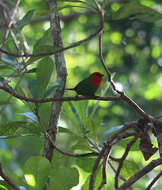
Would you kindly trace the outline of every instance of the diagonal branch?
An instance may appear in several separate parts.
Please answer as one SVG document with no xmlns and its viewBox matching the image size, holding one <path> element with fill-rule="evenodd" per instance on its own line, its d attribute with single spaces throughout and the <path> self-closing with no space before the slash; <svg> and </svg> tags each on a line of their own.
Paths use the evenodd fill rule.
<svg viewBox="0 0 162 190">
<path fill-rule="evenodd" d="M 94 0 L 95 3 L 97 7 L 98 13 L 100 17 L 100 24 L 101 32 L 99 34 L 99 55 L 101 63 L 105 70 L 107 74 L 108 78 L 108 80 L 112 86 L 113 90 L 118 94 L 122 97 L 121 98 L 132 106 L 133 106 L 136 111 L 143 117 L 147 119 L 152 120 L 153 118 L 152 116 L 148 114 L 129 97 L 127 95 L 126 96 L 124 92 L 117 89 L 115 83 L 112 78 L 111 73 L 109 69 L 106 65 L 104 61 L 103 55 L 102 44 L 102 36 L 104 28 L 104 12 L 101 7 L 99 3 L 98 4 L 97 0 Z"/>
<path fill-rule="evenodd" d="M 104 144 L 104 146 L 100 152 L 97 158 L 93 167 L 90 179 L 89 188 L 89 190 L 94 190 L 94 186 L 97 170 L 98 168 L 101 160 L 103 157 L 105 153 L 106 152 L 107 152 L 107 156 L 111 150 L 111 146 L 110 146 L 106 144 Z"/>
<path fill-rule="evenodd" d="M 0 175 L 9 186 L 15 190 L 20 190 L 20 188 L 14 184 L 8 176 L 7 177 L 2 168 L 1 162 L 0 164 Z"/>
<path fill-rule="evenodd" d="M 160 159 L 153 160 L 146 166 L 140 170 L 134 175 L 131 177 L 120 186 L 117 190 L 124 190 L 128 188 L 134 183 L 146 174 L 152 170 L 156 167 L 162 164 L 162 158 L 158 158 Z"/>
<path fill-rule="evenodd" d="M 146 189 L 146 190 L 150 190 L 152 187 L 158 180 L 162 175 L 162 171 L 159 173 L 158 174 L 151 182 Z"/>
<path fill-rule="evenodd" d="M 105 153 L 103 162 L 102 171 L 102 182 L 98 188 L 98 190 L 101 190 L 106 183 L 106 169 L 107 161 L 109 158 L 109 157 L 111 150 L 109 149 L 107 149 Z"/>
<path fill-rule="evenodd" d="M 127 156 L 132 146 L 136 141 L 138 137 L 139 136 L 135 136 L 128 144 L 124 153 L 119 163 L 119 165 L 116 173 L 115 180 L 115 187 L 117 190 L 118 186 L 118 180 L 121 169 L 123 165 L 123 163 Z"/>
</svg>

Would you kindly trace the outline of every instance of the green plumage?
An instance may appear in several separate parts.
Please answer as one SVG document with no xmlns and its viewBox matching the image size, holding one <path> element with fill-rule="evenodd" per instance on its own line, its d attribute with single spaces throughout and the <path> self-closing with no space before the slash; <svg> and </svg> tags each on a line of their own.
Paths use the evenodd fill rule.
<svg viewBox="0 0 162 190">
<path fill-rule="evenodd" d="M 84 96 L 95 96 L 94 94 L 97 90 L 99 88 L 94 87 L 91 83 L 91 77 L 93 76 L 89 76 L 89 77 L 85 79 L 78 83 L 78 85 L 74 88 L 77 93 Z"/>
</svg>

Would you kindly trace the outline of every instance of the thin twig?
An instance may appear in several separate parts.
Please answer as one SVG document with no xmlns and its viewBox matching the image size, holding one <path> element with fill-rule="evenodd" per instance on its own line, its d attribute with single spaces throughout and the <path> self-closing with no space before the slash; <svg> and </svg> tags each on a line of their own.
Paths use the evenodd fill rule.
<svg viewBox="0 0 162 190">
<path fill-rule="evenodd" d="M 0 175 L 9 186 L 15 190 L 20 190 L 20 188 L 12 182 L 10 178 L 7 176 L 6 175 L 3 171 L 1 162 L 0 165 Z"/>
<path fill-rule="evenodd" d="M 8 36 L 12 25 L 14 22 L 13 20 L 15 16 L 16 13 L 17 15 L 17 10 L 21 0 L 17 0 L 15 7 L 13 10 L 12 14 L 10 18 L 10 21 L 7 27 L 8 28 L 6 32 L 5 38 L 6 40 Z"/>
<path fill-rule="evenodd" d="M 100 152 L 97 158 L 93 167 L 90 179 L 89 188 L 89 190 L 94 190 L 94 185 L 96 176 L 97 170 L 99 166 L 99 164 L 105 153 L 106 152 L 107 152 L 107 156 L 111 150 L 111 146 L 110 146 L 106 144 L 104 144 L 104 146 Z"/>
<path fill-rule="evenodd" d="M 108 77 L 108 81 L 111 83 L 113 90 L 121 96 L 121 98 L 135 108 L 135 109 L 139 114 L 145 118 L 150 119 L 148 120 L 152 120 L 153 118 L 153 117 L 145 112 L 144 111 L 144 110 L 137 105 L 133 100 L 126 95 L 125 94 L 124 92 L 117 89 L 115 83 L 112 78 L 111 73 L 109 69 L 106 65 L 104 61 L 103 55 L 102 44 L 102 37 L 104 26 L 104 12 L 101 7 L 99 3 L 98 4 L 97 0 L 94 0 L 95 3 L 97 7 L 98 13 L 100 17 L 100 24 L 101 32 L 99 34 L 99 55 L 101 63 L 104 68 L 106 72 Z"/>
<path fill-rule="evenodd" d="M 90 179 L 89 190 L 93 190 L 94 188 L 95 179 L 97 170 L 99 166 L 99 164 L 106 150 L 106 145 L 104 145 L 104 146 L 100 152 L 96 160 L 92 170 Z"/>
<path fill-rule="evenodd" d="M 108 163 L 115 174 L 116 174 L 117 171 L 116 170 L 113 166 L 109 160 Z M 126 181 L 126 180 L 120 173 L 119 177 L 121 180 Z"/>
<path fill-rule="evenodd" d="M 98 156 L 99 154 L 100 153 L 94 152 L 85 153 L 81 154 L 78 154 L 66 152 L 57 147 L 57 144 L 56 146 L 52 139 L 50 135 L 46 132 L 45 134 L 47 139 L 48 138 L 55 149 L 60 153 L 66 156 L 75 157 L 81 157 L 94 156 Z"/>
<path fill-rule="evenodd" d="M 109 157 L 111 150 L 107 149 L 105 153 L 102 167 L 102 182 L 98 188 L 98 190 L 101 190 L 106 183 L 106 167 L 107 161 L 109 158 Z"/>
<path fill-rule="evenodd" d="M 151 182 L 146 189 L 146 190 L 150 190 L 152 187 L 162 175 L 162 171 L 159 173 L 158 174 Z"/>
<path fill-rule="evenodd" d="M 146 174 L 152 170 L 156 167 L 162 164 L 162 158 L 158 158 L 160 159 L 153 160 L 146 166 L 140 170 L 131 177 L 120 186 L 117 190 L 124 190 L 128 188 L 134 183 Z"/>
<path fill-rule="evenodd" d="M 79 46 L 83 43 L 88 41 L 98 36 L 102 30 L 102 28 L 99 28 L 97 31 L 90 35 L 86 38 L 82 40 L 75 42 L 72 44 L 68 46 L 61 48 L 58 49 L 50 52 L 44 52 L 31 54 L 25 53 L 24 54 L 20 54 L 9 52 L 1 47 L 0 48 L 0 52 L 1 52 L 10 56 L 19 57 L 38 57 L 45 56 L 54 55 L 56 54 L 72 48 Z"/>
<path fill-rule="evenodd" d="M 136 141 L 138 137 L 139 136 L 136 136 L 128 143 L 124 153 L 123 156 L 122 156 L 120 161 L 119 164 L 116 174 L 115 179 L 115 187 L 117 190 L 118 186 L 118 180 L 121 169 L 123 165 L 123 163 L 127 156 L 132 146 Z"/>
</svg>

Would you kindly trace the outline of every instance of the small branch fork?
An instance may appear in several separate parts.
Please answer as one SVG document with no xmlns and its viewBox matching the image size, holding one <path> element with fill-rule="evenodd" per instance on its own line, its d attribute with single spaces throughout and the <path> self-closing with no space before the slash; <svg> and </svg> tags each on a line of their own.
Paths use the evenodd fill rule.
<svg viewBox="0 0 162 190">
<path fill-rule="evenodd" d="M 0 162 L 0 175 L 9 186 L 15 190 L 20 190 L 20 188 L 12 182 L 10 178 L 5 174 L 2 168 L 2 166 Z"/>
</svg>

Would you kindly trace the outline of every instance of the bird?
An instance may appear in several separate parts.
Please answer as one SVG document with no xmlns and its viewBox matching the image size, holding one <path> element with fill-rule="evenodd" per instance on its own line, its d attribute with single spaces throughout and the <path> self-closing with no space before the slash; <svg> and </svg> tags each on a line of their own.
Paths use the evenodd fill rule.
<svg viewBox="0 0 162 190">
<path fill-rule="evenodd" d="M 75 91 L 78 95 L 87 96 L 95 96 L 95 92 L 98 90 L 101 85 L 103 78 L 104 75 L 102 73 L 98 72 L 93 72 L 95 73 L 92 73 L 89 77 L 84 79 L 77 84 L 74 88 L 67 88 L 64 90 L 70 90 Z"/>
</svg>

